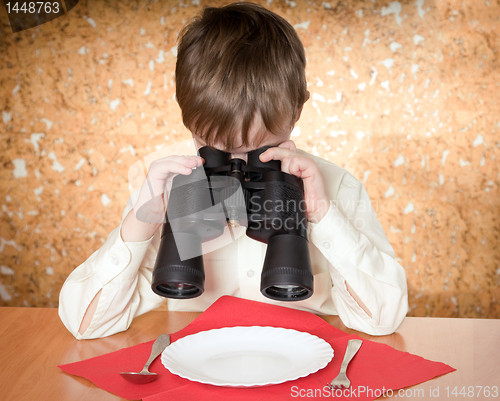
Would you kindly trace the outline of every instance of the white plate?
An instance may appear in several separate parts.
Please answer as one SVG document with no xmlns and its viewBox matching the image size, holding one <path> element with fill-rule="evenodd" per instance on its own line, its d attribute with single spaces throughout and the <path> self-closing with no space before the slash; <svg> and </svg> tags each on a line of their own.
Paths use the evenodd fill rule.
<svg viewBox="0 0 500 401">
<path fill-rule="evenodd" d="M 230 327 L 200 332 L 180 339 L 166 348 L 161 357 L 162 364 L 172 373 L 193 381 L 220 386 L 242 387 L 261 386 L 281 383 L 309 375 L 325 367 L 333 357 L 333 350 L 327 342 L 311 334 L 289 329 L 269 327 L 251 326 L 253 327 Z"/>
</svg>

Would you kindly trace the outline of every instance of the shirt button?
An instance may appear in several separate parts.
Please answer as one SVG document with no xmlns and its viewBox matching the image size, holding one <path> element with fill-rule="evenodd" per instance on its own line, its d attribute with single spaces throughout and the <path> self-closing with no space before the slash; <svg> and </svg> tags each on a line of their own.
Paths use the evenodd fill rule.
<svg viewBox="0 0 500 401">
<path fill-rule="evenodd" d="M 249 270 L 247 273 L 247 276 L 250 278 L 254 277 L 255 273 L 253 270 Z"/>
<path fill-rule="evenodd" d="M 119 263 L 119 259 L 116 257 L 112 257 L 111 262 L 113 265 L 118 265 Z"/>
<path fill-rule="evenodd" d="M 330 243 L 328 242 L 323 242 L 322 246 L 326 249 L 329 249 L 330 247 Z"/>
</svg>

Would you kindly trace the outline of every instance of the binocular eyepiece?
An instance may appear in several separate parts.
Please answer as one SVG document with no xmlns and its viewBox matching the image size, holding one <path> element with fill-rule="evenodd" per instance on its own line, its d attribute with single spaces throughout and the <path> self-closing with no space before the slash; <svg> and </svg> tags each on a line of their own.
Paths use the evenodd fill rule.
<svg viewBox="0 0 500 401">
<path fill-rule="evenodd" d="M 205 161 L 204 166 L 194 169 L 190 175 L 178 175 L 174 177 L 170 194 L 157 257 L 153 271 L 152 288 L 155 293 L 164 297 L 186 300 L 203 294 L 205 277 L 202 253 L 202 243 L 215 239 L 222 235 L 227 224 L 231 228 L 245 226 L 247 237 L 268 244 L 261 276 L 261 293 L 268 298 L 281 301 L 297 301 L 309 298 L 313 293 L 313 279 L 308 246 L 306 212 L 302 179 L 281 171 L 281 161 L 260 162 L 259 155 L 270 147 L 263 147 L 248 153 L 248 161 L 236 158 L 231 159 L 228 153 L 206 146 L 198 150 Z"/>
</svg>

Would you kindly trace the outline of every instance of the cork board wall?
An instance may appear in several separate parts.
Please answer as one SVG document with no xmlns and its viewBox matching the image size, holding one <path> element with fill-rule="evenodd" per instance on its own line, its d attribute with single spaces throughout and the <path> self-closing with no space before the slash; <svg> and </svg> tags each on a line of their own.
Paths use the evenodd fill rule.
<svg viewBox="0 0 500 401">
<path fill-rule="evenodd" d="M 408 277 L 410 316 L 475 317 L 500 318 L 500 194 L 499 190 L 500 128 L 500 0 L 433 0 L 287 1 L 275 0 L 259 2 L 287 19 L 295 27 L 306 48 L 308 88 L 311 94 L 293 136 L 298 147 L 345 167 L 365 185 L 389 239 Z M 69 14 L 35 28 L 12 34 L 4 9 L 0 6 L 0 169 L 0 306 L 57 307 L 59 290 L 68 274 L 100 247 L 110 232 L 118 225 L 129 194 L 128 170 L 140 157 L 191 136 L 183 126 L 175 99 L 173 75 L 176 56 L 176 38 L 181 26 L 207 4 L 220 5 L 224 2 L 187 1 L 109 1 L 83 0 Z"/>
</svg>

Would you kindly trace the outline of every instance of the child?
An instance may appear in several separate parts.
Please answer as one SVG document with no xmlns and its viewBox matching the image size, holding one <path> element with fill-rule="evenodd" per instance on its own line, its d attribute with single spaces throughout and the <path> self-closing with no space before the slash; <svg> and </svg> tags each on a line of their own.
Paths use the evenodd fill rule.
<svg viewBox="0 0 500 401">
<path fill-rule="evenodd" d="M 290 139 L 291 132 L 309 95 L 306 86 L 304 48 L 292 26 L 279 16 L 260 6 L 249 3 L 236 3 L 219 8 L 209 7 L 181 31 L 176 69 L 176 94 L 185 126 L 190 130 L 198 147 L 209 145 L 244 159 L 249 151 L 268 145 L 275 146 L 261 155 L 261 161 L 281 160 L 283 171 L 303 179 L 309 227 L 309 246 L 314 279 L 314 295 L 306 300 L 286 303 L 269 300 L 260 293 L 260 277 L 266 246 L 243 235 L 225 247 L 203 255 L 206 276 L 205 291 L 200 297 L 187 300 L 167 299 L 169 310 L 203 311 L 223 294 L 279 304 L 322 314 L 338 314 L 346 326 L 375 336 L 393 333 L 405 316 L 408 308 L 405 270 L 396 262 L 394 252 L 375 215 L 369 198 L 361 183 L 346 171 L 336 165 L 298 150 Z M 145 223 L 136 218 L 136 211 L 154 195 L 163 194 L 175 174 L 189 175 L 193 168 L 202 166 L 203 160 L 197 156 L 170 156 L 152 162 L 148 172 L 149 182 L 129 199 L 120 226 L 112 232 L 103 246 L 69 276 L 60 293 L 59 314 L 66 327 L 79 339 L 104 337 L 127 329 L 134 317 L 159 307 L 163 299 L 151 291 L 151 277 L 160 238 L 160 223 Z M 164 214 L 163 198 L 146 206 L 152 215 Z"/>
</svg>

